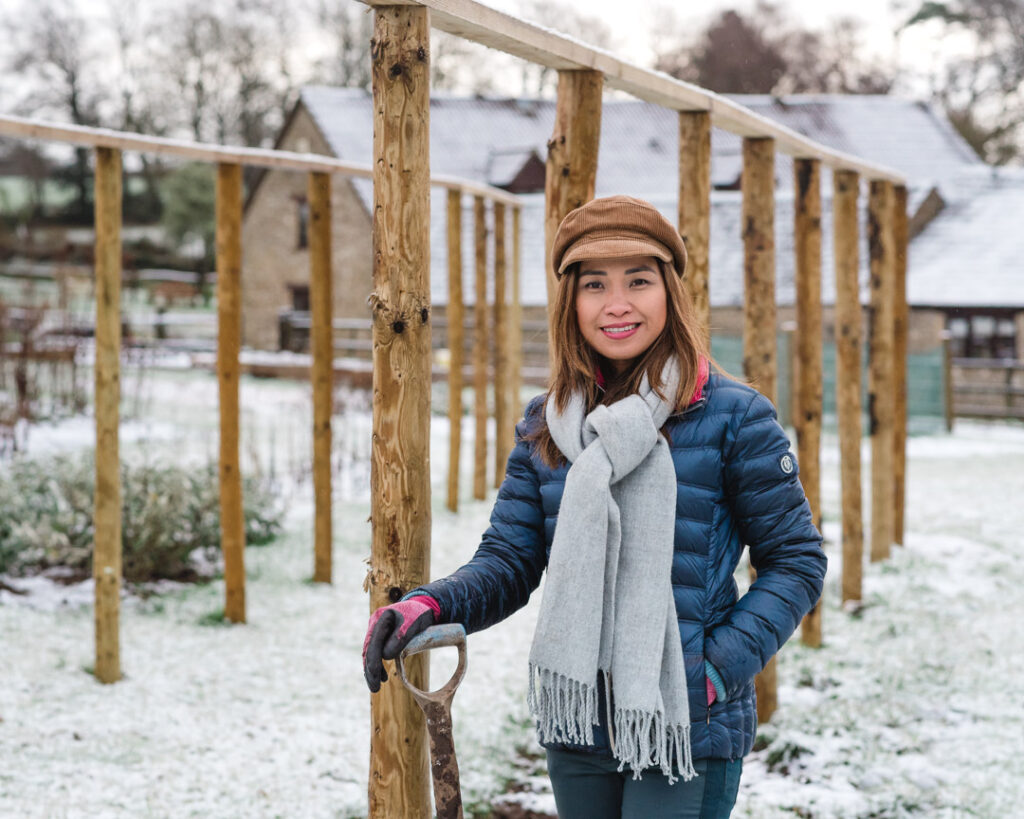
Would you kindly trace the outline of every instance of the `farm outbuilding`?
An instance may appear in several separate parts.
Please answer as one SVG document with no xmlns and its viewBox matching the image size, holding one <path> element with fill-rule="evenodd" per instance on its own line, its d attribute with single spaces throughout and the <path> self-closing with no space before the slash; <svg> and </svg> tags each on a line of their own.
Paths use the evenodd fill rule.
<svg viewBox="0 0 1024 819">
<path fill-rule="evenodd" d="M 991 220 L 985 210 L 1024 185 L 984 165 L 941 114 L 928 105 L 888 96 L 813 95 L 784 97 L 733 96 L 734 101 L 824 144 L 897 169 L 908 176 L 911 245 L 908 275 L 911 354 L 937 351 L 947 325 L 956 332 L 955 307 L 972 303 L 972 294 L 1013 276 L 1004 256 L 991 252 L 970 279 L 939 275 L 933 262 L 951 228 L 960 219 L 976 220 L 969 232 L 983 236 Z M 523 197 L 521 297 L 526 321 L 541 325 L 544 317 L 544 158 L 556 108 L 552 100 L 438 96 L 431 99 L 431 172 L 458 175 L 514 191 Z M 245 222 L 247 256 L 244 263 L 244 342 L 265 349 L 302 344 L 302 336 L 288 333 L 296 316 L 299 325 L 308 305 L 307 252 L 304 246 L 305 192 L 300 182 L 270 169 L 249 197 Z M 604 102 L 596 196 L 625 192 L 653 201 L 669 219 L 676 220 L 677 128 L 673 112 L 643 101 L 610 99 Z M 713 337 L 737 338 L 742 330 L 743 268 L 740 229 L 741 139 L 717 128 L 713 133 L 710 286 Z M 278 148 L 325 153 L 352 161 L 370 161 L 372 154 L 372 97 L 360 89 L 306 87 L 279 139 Z M 369 320 L 365 299 L 371 288 L 370 240 L 372 193 L 370 180 L 350 179 L 335 186 L 335 319 Z M 776 162 L 776 286 L 780 329 L 794 319 L 792 160 L 781 154 Z M 437 191 L 432 202 L 431 295 L 435 316 L 442 317 L 447 299 L 444 199 Z M 835 281 L 832 267 L 831 180 L 827 170 L 823 180 L 823 300 L 826 339 L 831 331 Z M 1024 297 L 1003 306 L 1013 315 L 1016 356 L 1021 357 Z M 472 303 L 472 241 L 463 241 L 466 302 Z M 1006 246 L 1023 240 L 1006 230 L 1000 240 Z M 867 280 L 867 253 L 861 252 L 862 288 Z M 544 341 L 541 331 L 526 334 L 527 343 Z M 941 280 L 941 297 L 933 285 Z"/>
</svg>

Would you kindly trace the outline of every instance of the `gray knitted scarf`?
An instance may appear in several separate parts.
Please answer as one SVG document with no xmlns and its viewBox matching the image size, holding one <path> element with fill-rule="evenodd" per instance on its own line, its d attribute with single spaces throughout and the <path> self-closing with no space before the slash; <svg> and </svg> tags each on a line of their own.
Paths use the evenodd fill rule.
<svg viewBox="0 0 1024 819">
<path fill-rule="evenodd" d="M 659 431 L 671 413 L 670 404 L 659 398 L 644 378 L 640 392 L 586 414 L 582 396 L 573 394 L 564 413 L 559 413 L 549 398 L 545 416 L 554 442 L 570 462 L 553 541 L 539 617 L 530 654 L 529 706 L 543 742 L 593 743 L 593 725 L 598 723 L 597 674 L 604 674 L 611 748 L 621 770 L 628 766 L 637 779 L 645 767 L 657 767 L 674 783 L 673 762 L 684 780 L 695 776 L 690 745 L 687 685 L 671 580 L 677 486 L 669 445 Z M 678 367 L 673 359 L 664 367 L 662 391 L 672 400 L 677 393 Z"/>
</svg>

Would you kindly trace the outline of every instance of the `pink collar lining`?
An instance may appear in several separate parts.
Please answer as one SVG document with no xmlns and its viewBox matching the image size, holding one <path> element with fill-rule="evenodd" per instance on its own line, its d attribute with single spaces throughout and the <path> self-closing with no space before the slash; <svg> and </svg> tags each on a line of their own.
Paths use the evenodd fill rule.
<svg viewBox="0 0 1024 819">
<path fill-rule="evenodd" d="M 698 374 L 698 382 L 696 390 L 689 403 L 691 405 L 702 399 L 703 395 L 703 391 L 709 379 L 709 364 L 708 359 L 702 356 L 699 363 Z M 599 366 L 596 371 L 596 385 L 603 390 L 606 386 L 606 380 Z"/>
</svg>

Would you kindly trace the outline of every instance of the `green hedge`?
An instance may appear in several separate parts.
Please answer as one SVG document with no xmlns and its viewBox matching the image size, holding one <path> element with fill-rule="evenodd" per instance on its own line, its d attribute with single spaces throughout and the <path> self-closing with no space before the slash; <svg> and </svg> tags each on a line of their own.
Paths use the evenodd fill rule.
<svg viewBox="0 0 1024 819">
<path fill-rule="evenodd" d="M 196 576 L 190 556 L 196 549 L 205 550 L 211 560 L 220 546 L 219 524 L 218 471 L 215 463 L 195 468 L 164 465 L 121 466 L 123 574 L 130 583 L 159 579 L 190 579 Z M 92 570 L 94 460 L 91 456 L 75 459 L 16 460 L 8 464 L 0 480 L 0 573 L 28 574 L 59 566 L 86 573 Z M 269 482 L 246 476 L 243 480 L 244 514 L 247 544 L 263 544 L 273 539 L 279 531 L 283 510 Z"/>
</svg>

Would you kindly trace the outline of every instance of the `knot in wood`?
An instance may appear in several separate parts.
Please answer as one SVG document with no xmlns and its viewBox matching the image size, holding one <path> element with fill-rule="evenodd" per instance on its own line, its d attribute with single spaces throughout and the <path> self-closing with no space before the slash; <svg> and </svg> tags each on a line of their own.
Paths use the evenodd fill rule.
<svg viewBox="0 0 1024 819">
<path fill-rule="evenodd" d="M 403 66 L 399 63 L 395 63 L 397 64 L 392 65 L 389 71 L 389 75 L 393 78 L 400 76 L 403 72 Z"/>
<path fill-rule="evenodd" d="M 391 326 L 393 331 L 397 334 L 401 334 L 404 330 L 406 325 L 403 320 L 399 319 L 394 322 Z"/>
<path fill-rule="evenodd" d="M 426 49 L 421 45 L 417 50 L 416 54 L 419 61 L 426 61 L 427 57 L 427 53 Z"/>
</svg>

